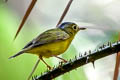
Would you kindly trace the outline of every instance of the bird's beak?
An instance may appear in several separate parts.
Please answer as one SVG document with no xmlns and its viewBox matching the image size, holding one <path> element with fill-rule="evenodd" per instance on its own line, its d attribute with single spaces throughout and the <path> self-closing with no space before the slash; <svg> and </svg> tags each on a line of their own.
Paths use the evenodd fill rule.
<svg viewBox="0 0 120 80">
<path fill-rule="evenodd" d="M 79 30 L 85 30 L 87 28 L 81 27 L 79 27 Z"/>
</svg>

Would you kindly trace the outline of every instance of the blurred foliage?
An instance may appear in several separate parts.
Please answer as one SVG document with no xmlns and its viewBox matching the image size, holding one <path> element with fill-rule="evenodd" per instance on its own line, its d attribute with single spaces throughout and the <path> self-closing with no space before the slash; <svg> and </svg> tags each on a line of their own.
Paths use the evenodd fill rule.
<svg viewBox="0 0 120 80">
<path fill-rule="evenodd" d="M 19 23 L 20 23 L 18 19 L 19 19 L 18 15 L 15 14 L 15 12 L 9 9 L 3 5 L 0 5 L 0 79 L 3 80 L 26 80 L 26 79 L 31 71 L 33 66 L 35 63 L 37 59 L 37 56 L 33 55 L 25 54 L 18 57 L 14 59 L 10 60 L 8 60 L 8 56 L 9 57 L 17 52 L 28 42 L 37 35 L 37 34 L 42 32 L 44 28 L 40 29 L 39 27 L 39 31 L 37 28 L 30 27 L 33 26 L 29 24 L 25 25 L 27 27 L 23 28 L 23 31 L 21 31 L 19 36 L 18 36 L 17 40 L 13 41 L 13 38 L 17 29 Z M 84 72 L 82 68 L 78 68 L 77 70 L 74 70 L 68 73 L 64 74 L 64 75 L 57 78 L 54 80 L 86 80 L 86 78 Z M 71 47 L 67 50 L 63 56 L 64 58 L 68 60 L 73 58 L 76 52 L 77 52 L 73 45 L 71 45 Z M 46 67 L 41 61 L 34 75 L 39 75 L 45 71 L 46 69 Z M 51 66 L 58 65 L 59 60 L 58 60 L 54 58 L 49 58 L 51 59 L 45 59 Z"/>
</svg>

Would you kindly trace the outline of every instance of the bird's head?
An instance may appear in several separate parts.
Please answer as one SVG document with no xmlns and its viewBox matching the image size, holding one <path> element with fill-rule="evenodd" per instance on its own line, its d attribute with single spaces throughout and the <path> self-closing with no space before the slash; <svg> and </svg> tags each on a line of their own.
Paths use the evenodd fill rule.
<svg viewBox="0 0 120 80">
<path fill-rule="evenodd" d="M 62 23 L 57 27 L 63 30 L 69 34 L 71 35 L 75 35 L 78 31 L 83 30 L 87 29 L 86 28 L 80 27 L 76 24 L 72 22 L 66 22 Z"/>
</svg>

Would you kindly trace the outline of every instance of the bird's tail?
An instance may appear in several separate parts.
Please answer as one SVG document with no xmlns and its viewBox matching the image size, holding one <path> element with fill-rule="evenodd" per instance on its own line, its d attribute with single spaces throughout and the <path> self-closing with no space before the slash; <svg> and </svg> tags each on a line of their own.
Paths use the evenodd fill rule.
<svg viewBox="0 0 120 80">
<path fill-rule="evenodd" d="M 7 59 L 10 59 L 15 58 L 15 57 L 20 55 L 24 53 L 26 51 L 23 50 L 19 52 L 12 56 Z"/>
</svg>

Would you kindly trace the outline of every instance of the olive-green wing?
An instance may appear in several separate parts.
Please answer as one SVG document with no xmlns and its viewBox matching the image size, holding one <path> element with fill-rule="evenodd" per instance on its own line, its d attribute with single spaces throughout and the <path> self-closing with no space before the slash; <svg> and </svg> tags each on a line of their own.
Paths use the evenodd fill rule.
<svg viewBox="0 0 120 80">
<path fill-rule="evenodd" d="M 44 45 L 45 44 L 53 43 L 59 41 L 65 40 L 69 38 L 70 37 L 69 34 L 68 34 L 64 31 L 58 28 L 54 29 L 52 29 L 45 32 L 41 34 L 36 38 L 34 39 L 26 45 L 23 49 L 31 47 L 32 48 Z"/>
</svg>

